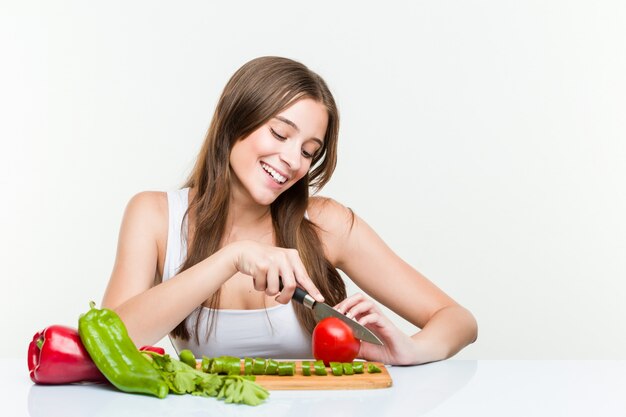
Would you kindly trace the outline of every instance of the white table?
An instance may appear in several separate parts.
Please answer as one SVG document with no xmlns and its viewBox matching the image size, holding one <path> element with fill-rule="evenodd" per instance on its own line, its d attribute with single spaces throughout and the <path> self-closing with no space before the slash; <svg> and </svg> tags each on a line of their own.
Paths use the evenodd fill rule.
<svg viewBox="0 0 626 417">
<path fill-rule="evenodd" d="M 1 415 L 15 417 L 90 417 L 113 416 L 117 417 L 196 416 L 313 416 L 317 417 L 382 416 L 495 416 L 502 417 L 525 416 L 603 416 L 626 416 L 626 361 L 484 361 L 450 360 L 421 366 L 389 368 L 394 386 L 388 389 L 337 391 L 272 391 L 269 400 L 263 405 L 256 407 L 230 405 L 210 398 L 170 395 L 165 399 L 122 393 L 104 385 L 37 386 L 28 379 L 26 357 L 22 359 L 0 359 L 0 398 L 2 402 Z"/>
</svg>

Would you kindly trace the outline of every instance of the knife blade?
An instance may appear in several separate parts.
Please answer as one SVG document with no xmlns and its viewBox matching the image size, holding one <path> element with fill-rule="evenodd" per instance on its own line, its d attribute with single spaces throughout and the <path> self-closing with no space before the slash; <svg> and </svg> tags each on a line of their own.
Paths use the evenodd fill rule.
<svg viewBox="0 0 626 417">
<path fill-rule="evenodd" d="M 322 319 L 328 317 L 336 317 L 348 325 L 352 330 L 355 337 L 360 340 L 379 345 L 384 345 L 383 343 L 375 334 L 365 327 L 336 310 L 327 304 L 322 302 L 318 302 L 304 290 L 296 286 L 292 299 L 302 304 L 313 311 L 315 318 L 318 322 Z M 282 280 L 279 287 L 282 291 Z"/>
</svg>

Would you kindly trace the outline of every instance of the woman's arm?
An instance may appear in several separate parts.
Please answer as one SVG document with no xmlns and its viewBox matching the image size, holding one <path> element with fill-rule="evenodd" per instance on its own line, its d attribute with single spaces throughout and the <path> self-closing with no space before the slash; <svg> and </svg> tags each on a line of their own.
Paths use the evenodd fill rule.
<svg viewBox="0 0 626 417">
<path fill-rule="evenodd" d="M 477 338 L 477 324 L 471 313 L 456 302 L 421 274 L 395 254 L 365 222 L 342 205 L 332 200 L 318 200 L 310 211 L 312 218 L 323 230 L 321 235 L 332 263 L 347 274 L 358 286 L 375 299 L 422 330 L 410 337 L 398 330 L 379 310 L 374 304 L 361 295 L 349 297 L 336 306 L 339 310 L 352 316 L 375 331 L 385 339 L 386 346 L 382 349 L 364 342 L 361 354 L 368 359 L 382 360 L 386 363 L 413 364 L 429 362 L 449 358 Z"/>
<path fill-rule="evenodd" d="M 239 241 L 227 245 L 199 263 L 155 287 L 154 282 L 160 252 L 164 254 L 167 237 L 168 213 L 166 193 L 145 192 L 132 198 L 125 212 L 120 232 L 116 259 L 112 274 L 101 305 L 116 311 L 124 322 L 133 341 L 138 345 L 153 344 L 169 333 L 196 308 L 202 304 L 237 272 L 251 276 L 256 290 L 265 292 L 281 303 L 288 303 L 298 283 L 320 302 L 323 298 L 308 276 L 297 251 L 290 249 L 278 248 L 252 241 Z M 279 276 L 281 276 L 284 287 L 279 294 Z"/>
<path fill-rule="evenodd" d="M 160 244 L 164 246 L 167 238 L 168 211 L 166 194 L 162 193 L 144 192 L 133 197 L 126 208 L 120 231 L 115 264 L 102 303 L 103 307 L 114 309 L 124 322 L 131 337 L 137 345 L 154 344 L 169 332 L 189 314 L 219 288 L 222 283 L 237 271 L 231 259 L 222 251 L 167 281 L 159 285 L 153 286 L 156 271 Z"/>
</svg>

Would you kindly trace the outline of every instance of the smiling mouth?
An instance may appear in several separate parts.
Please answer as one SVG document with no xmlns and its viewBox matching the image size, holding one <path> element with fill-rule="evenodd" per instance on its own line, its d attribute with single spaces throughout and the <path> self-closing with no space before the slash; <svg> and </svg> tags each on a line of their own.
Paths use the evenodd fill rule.
<svg viewBox="0 0 626 417">
<path fill-rule="evenodd" d="M 272 179 L 277 183 L 280 184 L 284 184 L 287 180 L 287 178 L 276 171 L 271 167 L 267 164 L 261 163 L 261 165 L 264 171 L 269 174 Z"/>
</svg>

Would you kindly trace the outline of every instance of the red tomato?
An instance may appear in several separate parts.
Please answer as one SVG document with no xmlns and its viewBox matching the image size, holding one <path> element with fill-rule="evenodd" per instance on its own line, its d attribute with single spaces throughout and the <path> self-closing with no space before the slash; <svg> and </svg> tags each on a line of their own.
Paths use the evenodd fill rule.
<svg viewBox="0 0 626 417">
<path fill-rule="evenodd" d="M 350 327 L 339 319 L 334 317 L 327 317 L 318 322 L 312 333 L 312 349 L 315 359 L 322 360 L 328 366 L 329 362 L 352 362 L 356 357 L 359 351 L 361 341 L 355 338 Z"/>
</svg>

